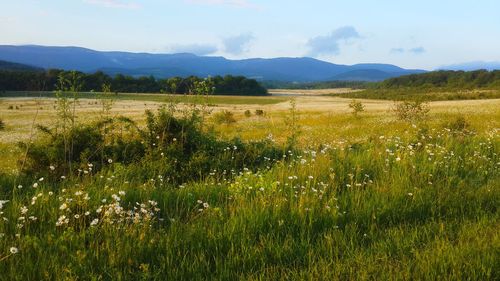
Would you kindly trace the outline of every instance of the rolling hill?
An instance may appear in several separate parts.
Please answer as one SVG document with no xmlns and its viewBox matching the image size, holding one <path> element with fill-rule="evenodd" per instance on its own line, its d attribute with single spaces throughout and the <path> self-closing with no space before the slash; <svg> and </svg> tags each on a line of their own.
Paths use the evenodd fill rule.
<svg viewBox="0 0 500 281">
<path fill-rule="evenodd" d="M 286 58 L 230 60 L 222 57 L 199 56 L 185 53 L 175 54 L 160 54 L 117 52 L 104 52 L 78 47 L 52 47 L 32 45 L 19 46 L 1 45 L 0 50 L 0 59 L 17 63 L 28 64 L 47 69 L 56 68 L 67 70 L 77 70 L 85 72 L 94 72 L 100 70 L 109 74 L 124 74 L 134 76 L 147 76 L 152 75 L 159 78 L 194 75 L 202 77 L 220 75 L 240 75 L 261 80 L 289 81 L 306 82 L 334 80 L 377 81 L 408 74 L 426 72 L 422 70 L 407 70 L 393 65 L 383 64 L 372 64 L 340 65 L 305 57 L 301 58 Z"/>
</svg>

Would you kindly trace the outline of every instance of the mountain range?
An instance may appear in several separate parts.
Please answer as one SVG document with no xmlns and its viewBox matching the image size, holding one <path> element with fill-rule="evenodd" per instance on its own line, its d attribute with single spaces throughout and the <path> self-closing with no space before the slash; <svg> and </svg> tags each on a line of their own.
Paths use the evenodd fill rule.
<svg viewBox="0 0 500 281">
<path fill-rule="evenodd" d="M 365 64 L 345 65 L 335 64 L 307 57 L 295 58 L 277 58 L 265 59 L 261 58 L 234 60 L 213 56 L 199 56 L 187 53 L 171 54 L 161 54 L 118 52 L 114 51 L 108 52 L 97 51 L 79 47 L 55 47 L 31 45 L 18 46 L 0 45 L 0 60 L 29 65 L 38 68 L 48 69 L 53 68 L 89 72 L 102 71 L 111 75 L 121 74 L 135 76 L 154 76 L 158 78 L 193 75 L 203 77 L 219 75 L 241 75 L 259 80 L 268 80 L 298 82 L 333 81 L 378 81 L 403 75 L 426 72 L 424 70 L 412 69 L 404 69 L 394 65 L 386 64 Z"/>
<path fill-rule="evenodd" d="M 499 70 L 500 68 L 500 62 L 491 62 L 477 61 L 473 61 L 475 62 L 470 62 L 464 63 L 445 66 L 439 68 L 439 69 L 446 70 L 457 70 L 470 71 L 482 69 L 490 71 L 493 70 Z"/>
</svg>

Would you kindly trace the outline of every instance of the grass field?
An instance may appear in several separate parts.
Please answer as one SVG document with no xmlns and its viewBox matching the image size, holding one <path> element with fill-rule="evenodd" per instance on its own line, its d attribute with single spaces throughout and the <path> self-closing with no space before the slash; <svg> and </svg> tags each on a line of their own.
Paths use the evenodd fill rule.
<svg viewBox="0 0 500 281">
<path fill-rule="evenodd" d="M 88 163 L 77 175 L 53 176 L 52 167 L 45 167 L 48 174 L 20 174 L 18 162 L 26 152 L 15 144 L 32 140 L 36 143 L 47 136 L 32 129 L 34 123 L 54 127 L 58 119 L 54 98 L 0 98 L 0 117 L 7 127 L 0 134 L 0 268 L 0 280 L 500 280 L 500 218 L 498 210 L 500 203 L 500 99 L 438 101 L 429 103 L 430 113 L 421 121 L 408 122 L 397 119 L 392 111 L 395 102 L 388 100 L 360 100 L 366 108 L 356 118 L 348 106 L 352 99 L 317 95 L 295 97 L 296 109 L 292 110 L 288 97 L 214 97 L 204 127 L 225 141 L 239 137 L 242 143 L 224 149 L 224 155 L 214 156 L 213 165 L 223 158 L 227 168 L 179 183 L 170 180 L 171 174 L 162 172 L 161 159 L 127 164 L 110 158 L 98 171 L 98 163 Z M 137 121 L 139 128 L 147 125 L 143 110 L 159 108 L 164 100 L 156 95 L 120 95 L 110 114 L 114 116 L 123 115 Z M 282 150 L 277 158 L 260 157 L 261 166 L 232 166 L 248 142 L 264 139 Z M 81 99 L 76 109 L 77 123 L 86 124 L 102 118 L 98 100 Z M 217 124 L 212 116 L 224 110 L 233 112 L 236 122 Z M 166 152 L 166 159 L 177 144 L 172 142 L 164 147 L 155 144 L 150 154 Z M 293 149 L 281 146 L 293 137 L 297 137 Z M 268 153 L 263 149 L 243 153 L 243 158 L 255 153 Z M 256 110 L 263 110 L 262 116 L 255 115 Z"/>
<path fill-rule="evenodd" d="M 500 98 L 500 90 L 480 89 L 471 89 L 467 90 L 461 89 L 447 89 L 431 88 L 427 89 L 409 88 L 403 88 L 401 89 L 368 89 L 360 91 L 343 93 L 338 94 L 334 93 L 329 93 L 326 95 L 331 95 L 340 96 L 345 98 L 368 99 L 400 100 L 416 100 L 435 101 L 458 100 L 468 100 L 491 99 L 496 99 Z"/>
<path fill-rule="evenodd" d="M 264 97 L 252 96 L 227 96 L 223 95 L 219 96 L 200 97 L 189 95 L 152 94 L 118 93 L 113 95 L 113 99 L 118 100 L 146 101 L 157 102 L 174 102 L 178 103 L 182 102 L 193 103 L 208 103 L 209 105 L 228 104 L 274 104 L 286 100 L 286 98 L 280 97 L 274 97 L 268 96 Z M 0 94 L 0 98 L 55 98 L 55 94 L 52 92 L 6 92 Z M 99 99 L 102 94 L 100 93 L 79 93 L 79 98 L 84 99 Z"/>
</svg>

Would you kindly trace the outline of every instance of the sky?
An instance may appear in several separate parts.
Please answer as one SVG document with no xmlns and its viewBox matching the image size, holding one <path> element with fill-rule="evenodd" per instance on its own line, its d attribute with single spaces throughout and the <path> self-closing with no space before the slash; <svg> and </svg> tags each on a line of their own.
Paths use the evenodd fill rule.
<svg viewBox="0 0 500 281">
<path fill-rule="evenodd" d="M 285 57 L 312 57 L 339 64 L 374 63 L 388 63 L 407 68 L 415 68 L 431 70 L 448 65 L 476 61 L 500 61 L 500 1 L 495 0 L 322 0 L 16 0 L 0 0 L 0 45 L 20 45 L 31 44 L 55 46 L 78 46 L 103 51 L 123 51 L 157 53 L 169 53 L 188 52 L 200 55 L 223 56 L 231 59 Z"/>
</svg>

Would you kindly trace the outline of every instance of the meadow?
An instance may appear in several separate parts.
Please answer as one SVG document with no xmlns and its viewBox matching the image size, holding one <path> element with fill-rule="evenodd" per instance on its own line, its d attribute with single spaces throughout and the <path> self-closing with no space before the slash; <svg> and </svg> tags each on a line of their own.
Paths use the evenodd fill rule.
<svg viewBox="0 0 500 281">
<path fill-rule="evenodd" d="M 121 95 L 112 102 L 85 96 L 64 110 L 62 101 L 51 97 L 5 97 L 0 100 L 0 117 L 6 125 L 0 133 L 0 280 L 498 280 L 500 276 L 499 156 L 500 142 L 500 99 L 436 101 L 425 104 L 428 110 L 403 119 L 394 114 L 395 102 L 388 100 L 360 99 L 364 109 L 353 115 L 350 98 L 327 96 L 323 92 L 315 96 L 241 97 L 213 97 L 201 101 L 191 98 L 161 99 L 156 95 Z M 65 149 L 67 142 L 72 144 L 71 155 Z"/>
</svg>

